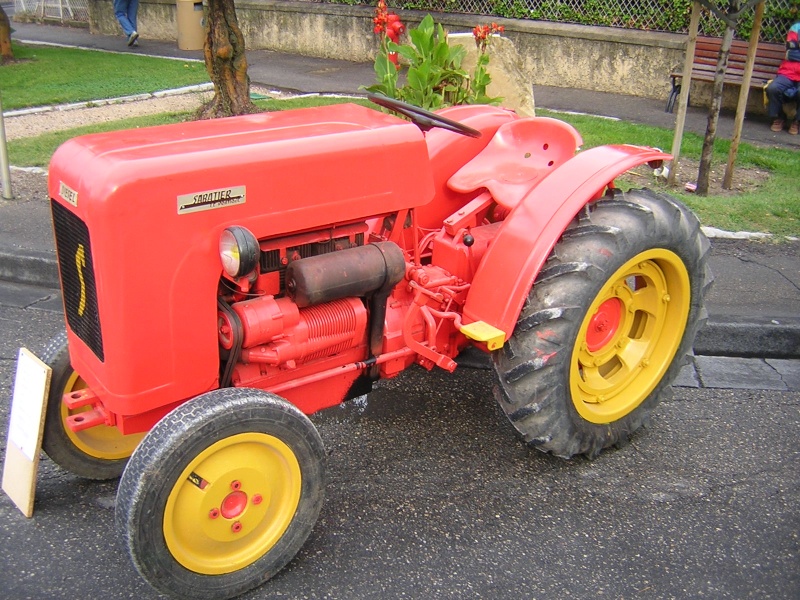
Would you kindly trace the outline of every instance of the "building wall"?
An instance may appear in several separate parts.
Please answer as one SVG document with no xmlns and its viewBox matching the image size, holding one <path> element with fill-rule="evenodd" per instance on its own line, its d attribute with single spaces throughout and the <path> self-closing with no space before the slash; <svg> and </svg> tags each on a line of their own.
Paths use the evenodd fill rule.
<svg viewBox="0 0 800 600">
<path fill-rule="evenodd" d="M 617 93 L 666 100 L 671 87 L 668 73 L 682 66 L 686 35 L 545 22 L 494 18 L 505 27 L 505 36 L 513 41 L 533 84 L 568 88 L 574 92 L 581 89 Z M 248 48 L 365 62 L 373 60 L 378 48 L 378 37 L 373 32 L 373 9 L 369 7 L 275 0 L 236 0 L 237 17 Z M 176 0 L 139 0 L 139 31 L 144 39 L 176 40 L 178 28 Z M 90 31 L 105 34 L 121 33 L 108 0 L 90 0 Z M 440 13 L 432 16 L 450 32 L 470 32 L 474 26 L 490 19 L 467 15 Z M 692 82 L 691 101 L 694 105 L 709 105 L 711 94 L 711 84 Z M 739 89 L 736 85 L 725 89 L 723 108 L 735 110 Z M 397 11 L 407 26 L 415 26 L 426 14 L 418 11 Z M 760 90 L 751 90 L 748 109 L 752 112 L 764 112 Z"/>
</svg>

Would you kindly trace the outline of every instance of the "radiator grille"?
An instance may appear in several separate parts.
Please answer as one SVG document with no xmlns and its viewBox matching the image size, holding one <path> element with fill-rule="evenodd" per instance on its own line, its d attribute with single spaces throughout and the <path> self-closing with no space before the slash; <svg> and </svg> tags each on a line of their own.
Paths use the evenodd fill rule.
<svg viewBox="0 0 800 600">
<path fill-rule="evenodd" d="M 99 318 L 94 270 L 88 228 L 82 220 L 60 204 L 51 199 L 51 206 L 59 264 L 66 319 L 69 326 L 75 334 L 87 344 L 100 361 L 104 361 L 103 341 Z"/>
</svg>

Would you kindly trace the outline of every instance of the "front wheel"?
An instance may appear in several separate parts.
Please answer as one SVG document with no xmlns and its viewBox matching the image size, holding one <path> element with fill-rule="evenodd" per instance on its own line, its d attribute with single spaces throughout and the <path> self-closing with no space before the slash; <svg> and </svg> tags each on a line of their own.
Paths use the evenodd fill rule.
<svg viewBox="0 0 800 600">
<path fill-rule="evenodd" d="M 269 580 L 295 556 L 309 535 L 317 519 L 323 502 L 325 455 L 321 438 L 310 420 L 294 406 L 272 394 L 256 390 L 226 388 L 206 393 L 172 411 L 148 433 L 125 469 L 117 494 L 116 527 L 139 573 L 158 591 L 182 597 L 201 599 L 223 599 L 239 595 Z"/>
<path fill-rule="evenodd" d="M 69 356 L 66 332 L 62 332 L 50 342 L 43 355 L 43 361 L 52 368 L 52 376 L 46 411 L 46 417 L 42 448 L 51 460 L 69 472 L 88 479 L 103 480 L 113 479 L 120 476 L 128 459 L 142 438 L 143 434 L 122 435 L 115 427 L 100 425 L 74 433 L 67 425 L 67 417 L 88 410 L 89 406 L 71 411 L 63 402 L 63 395 L 86 388 L 86 383 L 72 367 Z"/>
<path fill-rule="evenodd" d="M 594 456 L 605 448 L 626 442 L 629 436 L 646 422 L 679 371 L 706 316 L 702 301 L 712 280 L 707 267 L 708 243 L 695 216 L 676 199 L 646 189 L 612 195 L 586 207 L 563 234 L 532 288 L 512 336 L 502 350 L 494 354 L 497 401 L 523 439 L 539 449 L 566 458 L 579 454 Z"/>
</svg>

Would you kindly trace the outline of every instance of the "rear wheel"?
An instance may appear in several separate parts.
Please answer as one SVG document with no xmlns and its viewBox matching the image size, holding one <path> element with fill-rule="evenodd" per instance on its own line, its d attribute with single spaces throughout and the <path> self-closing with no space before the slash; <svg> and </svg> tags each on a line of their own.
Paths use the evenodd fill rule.
<svg viewBox="0 0 800 600">
<path fill-rule="evenodd" d="M 128 459 L 145 434 L 122 435 L 116 427 L 98 426 L 74 433 L 66 424 L 67 417 L 90 409 L 86 407 L 71 411 L 63 402 L 63 395 L 86 388 L 86 383 L 71 366 L 66 333 L 62 332 L 52 340 L 44 352 L 43 361 L 52 368 L 51 384 L 47 402 L 45 428 L 43 438 L 43 450 L 54 462 L 66 470 L 81 477 L 98 480 L 114 479 L 120 476 Z"/>
<path fill-rule="evenodd" d="M 158 591 L 178 596 L 202 599 L 218 599 L 234 597 L 267 581 L 291 560 L 308 537 L 318 517 L 324 494 L 324 447 L 315 426 L 297 408 L 274 395 L 256 390 L 228 388 L 207 393 L 173 410 L 148 433 L 125 470 L 117 494 L 116 527 L 140 574 Z"/>
<path fill-rule="evenodd" d="M 523 439 L 541 450 L 566 458 L 581 453 L 592 457 L 608 446 L 624 443 L 632 433 L 646 423 L 692 349 L 695 334 L 706 318 L 702 302 L 711 280 L 707 267 L 708 243 L 694 215 L 674 198 L 645 189 L 612 196 L 589 205 L 563 234 L 533 286 L 511 338 L 500 352 L 494 353 L 498 403 Z"/>
</svg>

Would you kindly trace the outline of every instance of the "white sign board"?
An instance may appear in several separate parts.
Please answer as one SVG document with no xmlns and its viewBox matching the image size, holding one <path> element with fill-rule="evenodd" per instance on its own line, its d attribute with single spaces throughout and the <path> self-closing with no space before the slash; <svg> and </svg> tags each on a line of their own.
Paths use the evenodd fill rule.
<svg viewBox="0 0 800 600">
<path fill-rule="evenodd" d="M 32 516 L 37 471 L 44 427 L 47 398 L 49 391 L 52 369 L 27 349 L 20 348 L 13 391 L 5 461 L 3 471 L 2 488 L 27 517 Z"/>
</svg>

